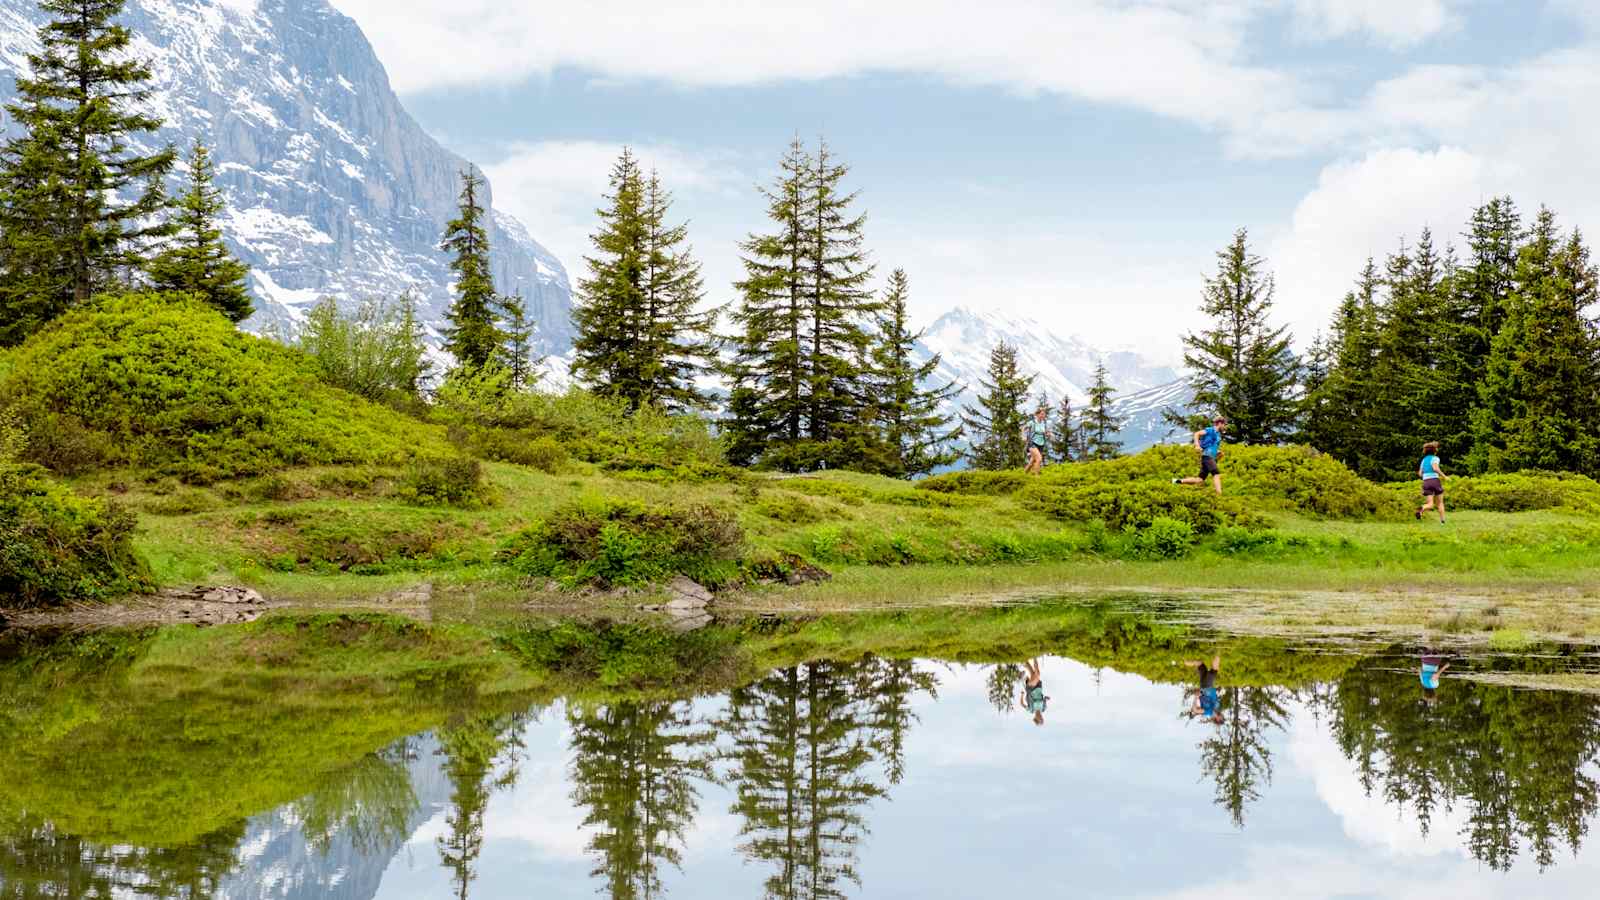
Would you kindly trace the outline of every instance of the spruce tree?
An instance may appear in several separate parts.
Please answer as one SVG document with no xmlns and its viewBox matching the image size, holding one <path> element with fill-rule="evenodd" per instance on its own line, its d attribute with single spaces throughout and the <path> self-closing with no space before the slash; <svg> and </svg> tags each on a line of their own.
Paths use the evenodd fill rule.
<svg viewBox="0 0 1600 900">
<path fill-rule="evenodd" d="M 741 245 L 746 277 L 736 284 L 742 300 L 733 318 L 738 328 L 735 357 L 729 372 L 733 385 L 729 405 L 730 456 L 739 462 L 759 459 L 776 466 L 797 471 L 819 465 L 860 466 L 864 449 L 874 443 L 863 431 L 870 429 L 870 326 L 877 307 L 867 284 L 873 272 L 862 246 L 864 217 L 851 211 L 857 196 L 840 188 L 848 168 L 836 162 L 824 143 L 814 155 L 796 138 L 780 162 L 780 177 L 764 192 L 773 231 L 753 235 Z"/>
<path fill-rule="evenodd" d="M 149 264 L 149 275 L 153 285 L 161 290 L 197 295 L 235 322 L 241 322 L 252 314 L 252 302 L 245 283 L 249 268 L 234 257 L 223 242 L 218 217 L 226 208 L 226 203 L 213 184 L 214 173 L 208 149 L 197 139 L 189 156 L 189 186 L 175 202 L 177 235 Z"/>
<path fill-rule="evenodd" d="M 1263 260 L 1249 251 L 1247 230 L 1240 228 L 1229 245 L 1217 254 L 1219 263 L 1216 276 L 1206 278 L 1201 310 L 1213 320 L 1210 328 L 1183 337 L 1185 365 L 1190 369 L 1195 408 L 1227 417 L 1231 438 L 1241 443 L 1273 444 L 1286 439 L 1294 429 L 1298 404 L 1294 394 L 1298 376 L 1298 362 L 1291 351 L 1285 327 L 1273 327 L 1269 320 L 1274 290 L 1271 276 L 1262 272 Z M 1190 417 L 1169 413 L 1168 419 L 1187 428 Z"/>
<path fill-rule="evenodd" d="M 444 348 L 454 356 L 460 369 L 474 372 L 496 362 L 502 356 L 505 337 L 497 322 L 498 297 L 493 282 L 484 209 L 479 196 L 485 182 L 474 170 L 461 172 L 461 190 L 458 217 L 448 223 L 441 248 L 452 255 L 450 267 L 456 278 L 454 289 L 455 297 L 446 314 L 447 324 L 444 330 Z"/>
<path fill-rule="evenodd" d="M 590 274 L 579 283 L 579 303 L 573 314 L 578 331 L 573 372 L 599 393 L 627 401 L 631 408 L 655 404 L 671 409 L 699 408 L 709 403 L 695 380 L 714 366 L 716 347 L 711 335 L 714 314 L 697 311 L 704 297 L 700 268 L 686 246 L 687 226 L 666 224 L 671 198 L 654 171 L 646 176 L 629 149 L 625 149 L 612 170 L 605 208 L 597 211 L 602 223 L 591 239 L 597 253 L 585 259 Z"/>
<path fill-rule="evenodd" d="M 1324 433 L 1317 435 L 1316 448 L 1332 455 L 1364 476 L 1377 477 L 1380 473 L 1375 457 L 1373 402 L 1376 386 L 1372 375 L 1378 348 L 1378 293 L 1381 283 L 1375 263 L 1370 257 L 1358 277 L 1356 287 L 1346 295 L 1335 313 L 1331 328 L 1330 352 L 1332 364 L 1321 387 L 1326 408 L 1331 414 Z"/>
<path fill-rule="evenodd" d="M 162 182 L 174 163 L 175 152 L 169 147 L 145 154 L 133 146 L 160 127 L 161 120 L 147 112 L 151 73 L 145 61 L 129 56 L 130 31 L 112 21 L 123 11 L 123 0 L 41 0 L 40 7 L 52 20 L 39 29 L 39 51 L 27 55 L 29 74 L 16 79 L 17 99 L 5 108 L 19 131 L 0 151 L 0 345 L 14 345 L 68 308 L 124 281 L 127 273 L 142 270 L 150 245 L 172 232 L 161 215 L 168 206 Z"/>
<path fill-rule="evenodd" d="M 1520 246 L 1526 233 L 1516 206 L 1508 196 L 1493 199 L 1475 210 L 1466 238 L 1467 254 L 1454 278 L 1446 318 L 1451 343 L 1443 360 L 1443 379 L 1449 390 L 1441 402 L 1450 413 L 1432 438 L 1441 441 L 1445 450 L 1466 458 L 1470 467 L 1487 463 L 1488 452 L 1478 452 L 1475 447 L 1477 408 L 1482 398 L 1478 383 L 1485 377 L 1494 338 L 1504 323 L 1508 302 L 1516 283 Z M 1493 418 L 1492 411 L 1481 414 Z"/>
<path fill-rule="evenodd" d="M 500 365 L 506 370 L 511 387 L 515 390 L 525 390 L 537 382 L 536 363 L 532 356 L 531 340 L 535 330 L 534 324 L 528 320 L 525 297 L 517 294 L 498 297 L 497 304 L 504 340 Z"/>
<path fill-rule="evenodd" d="M 1300 431 L 1296 441 L 1314 447 L 1326 446 L 1331 443 L 1335 421 L 1332 408 L 1325 387 L 1333 366 L 1331 348 L 1322 333 L 1318 332 L 1311 344 L 1304 359 L 1302 378 L 1303 389 L 1300 413 Z"/>
<path fill-rule="evenodd" d="M 1121 454 L 1122 444 L 1116 437 L 1124 423 L 1123 419 L 1115 414 L 1113 403 L 1115 391 L 1108 383 L 1108 372 L 1102 360 L 1096 367 L 1095 380 L 1088 393 L 1088 401 L 1083 415 L 1082 426 L 1085 439 L 1087 459 L 1102 460 L 1114 459 Z"/>
<path fill-rule="evenodd" d="M 960 390 L 956 383 L 932 387 L 929 383 L 942 361 L 937 354 L 919 364 L 915 358 L 915 348 L 923 333 L 911 331 L 908 308 L 909 280 L 902 269 L 892 271 L 880 308 L 876 341 L 873 350 L 873 395 L 882 444 L 889 450 L 882 472 L 897 477 L 913 477 L 958 460 L 960 454 L 949 446 L 960 436 L 960 427 L 950 427 L 954 417 L 941 413 L 941 407 Z"/>
<path fill-rule="evenodd" d="M 1595 341 L 1585 310 L 1596 301 L 1595 271 L 1579 233 L 1562 240 L 1553 213 L 1542 208 L 1533 225 L 1528 243 L 1520 250 L 1513 290 L 1502 305 L 1503 324 L 1494 337 L 1473 420 L 1475 441 L 1467 463 L 1473 471 L 1512 471 L 1529 468 L 1594 472 L 1600 439 L 1597 435 Z"/>
<path fill-rule="evenodd" d="M 1421 444 L 1448 430 L 1444 425 L 1453 412 L 1444 405 L 1450 387 L 1439 374 L 1450 351 L 1451 328 L 1445 295 L 1449 288 L 1450 260 L 1435 251 L 1431 231 L 1425 228 L 1412 254 L 1403 251 L 1390 257 L 1385 280 L 1388 296 L 1381 313 L 1372 380 L 1375 386 L 1371 427 L 1373 458 L 1381 478 L 1407 478 L 1414 471 Z"/>
<path fill-rule="evenodd" d="M 1056 411 L 1050 444 L 1051 456 L 1063 463 L 1070 463 L 1082 458 L 1078 451 L 1078 424 L 1075 420 L 1069 396 L 1064 394 Z"/>
<path fill-rule="evenodd" d="M 1027 422 L 1030 393 L 1035 376 L 1019 372 L 1016 348 L 1001 341 L 992 350 L 987 377 L 980 382 L 982 390 L 977 407 L 968 406 L 962 415 L 963 427 L 970 440 L 968 458 L 975 469 L 998 470 L 1023 467 L 1026 463 L 1026 451 L 1022 430 Z"/>
</svg>

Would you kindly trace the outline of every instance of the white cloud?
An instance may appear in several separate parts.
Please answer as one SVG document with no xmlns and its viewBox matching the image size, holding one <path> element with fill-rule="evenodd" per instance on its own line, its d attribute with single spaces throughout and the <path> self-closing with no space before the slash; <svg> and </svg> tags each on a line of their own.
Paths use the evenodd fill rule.
<svg viewBox="0 0 1600 900">
<path fill-rule="evenodd" d="M 1391 46 L 1400 47 L 1411 46 L 1456 25 L 1457 21 L 1450 4 L 1442 0 L 1411 0 L 1398 4 L 1391 0 L 1291 0 L 1297 26 L 1306 37 L 1335 38 L 1366 33 Z"/>
</svg>

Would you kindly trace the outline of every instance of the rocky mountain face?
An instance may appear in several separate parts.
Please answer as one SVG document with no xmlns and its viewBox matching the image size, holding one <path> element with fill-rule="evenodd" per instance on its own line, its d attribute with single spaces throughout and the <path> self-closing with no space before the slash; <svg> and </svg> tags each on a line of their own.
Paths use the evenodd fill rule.
<svg viewBox="0 0 1600 900">
<path fill-rule="evenodd" d="M 151 63 L 158 91 L 154 105 L 167 124 L 156 140 L 187 148 L 197 137 L 210 145 L 229 208 L 223 229 L 234 250 L 251 268 L 258 313 L 246 326 L 257 331 L 273 326 L 290 330 L 319 299 L 328 295 L 350 303 L 412 291 L 424 318 L 436 330 L 449 303 L 450 272 L 437 244 L 447 221 L 455 215 L 460 173 L 472 164 L 441 146 L 412 119 L 391 89 L 386 71 L 356 23 L 321 0 L 129 0 L 122 22 L 135 33 L 135 51 Z M 571 296 L 565 268 L 514 219 L 496 211 L 490 232 L 496 281 L 502 291 L 526 296 L 540 353 L 563 353 L 571 346 Z M 0 0 L 0 98 L 9 101 L 43 18 L 34 0 Z"/>
<path fill-rule="evenodd" d="M 938 385 L 953 382 L 963 386 L 963 392 L 952 401 L 951 410 L 976 402 L 982 379 L 986 376 L 991 349 L 1002 340 L 1017 347 L 1020 368 L 1035 375 L 1034 392 L 1056 406 L 1063 395 L 1069 397 L 1075 409 L 1083 409 L 1097 362 L 1105 362 L 1109 381 L 1117 392 L 1115 411 L 1126 419 L 1121 435 L 1125 451 L 1134 452 L 1172 439 L 1177 433 L 1162 418 L 1164 408 L 1187 405 L 1193 397 L 1182 375 L 1171 367 L 1150 363 L 1134 351 L 1101 351 L 1079 338 L 1058 336 L 1037 321 L 957 308 L 938 318 L 926 331 L 919 347 L 925 360 L 937 352 L 942 362 L 934 377 Z"/>
</svg>

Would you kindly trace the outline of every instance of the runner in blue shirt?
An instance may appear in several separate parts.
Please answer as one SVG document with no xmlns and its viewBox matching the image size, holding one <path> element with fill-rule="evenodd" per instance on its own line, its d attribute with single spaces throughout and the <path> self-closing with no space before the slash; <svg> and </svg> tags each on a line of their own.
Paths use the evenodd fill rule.
<svg viewBox="0 0 1600 900">
<path fill-rule="evenodd" d="M 1026 674 L 1020 700 L 1023 709 L 1031 713 L 1034 723 L 1039 726 L 1044 725 L 1044 713 L 1050 699 L 1045 693 L 1039 665 L 1036 659 L 1030 659 L 1025 662 Z"/>
<path fill-rule="evenodd" d="M 1193 433 L 1193 445 L 1200 453 L 1200 473 L 1198 477 L 1173 479 L 1173 484 L 1204 485 L 1208 477 L 1212 480 L 1213 488 L 1218 496 L 1222 496 L 1222 478 L 1218 464 L 1221 454 L 1221 444 L 1226 430 L 1227 420 L 1219 415 L 1213 421 L 1212 426 Z"/>
<path fill-rule="evenodd" d="M 1435 651 L 1427 651 L 1421 656 L 1419 676 L 1423 691 L 1424 702 L 1431 706 L 1436 702 L 1436 691 L 1438 687 L 1439 678 L 1450 668 L 1449 664 Z"/>
<path fill-rule="evenodd" d="M 1416 511 L 1416 518 L 1420 520 L 1424 512 L 1433 508 L 1436 500 L 1439 521 L 1441 525 L 1445 523 L 1445 508 L 1443 482 L 1445 478 L 1438 455 L 1439 446 L 1438 442 L 1427 442 L 1423 449 L 1424 455 L 1419 465 L 1418 473 L 1422 480 L 1423 503 Z"/>
<path fill-rule="evenodd" d="M 1214 655 L 1208 666 L 1204 661 L 1188 660 L 1173 664 L 1196 669 L 1199 677 L 1200 687 L 1194 698 L 1188 714 L 1191 718 L 1199 716 L 1217 724 L 1222 724 L 1224 720 L 1221 710 L 1216 680 L 1220 669 L 1220 655 Z"/>
</svg>

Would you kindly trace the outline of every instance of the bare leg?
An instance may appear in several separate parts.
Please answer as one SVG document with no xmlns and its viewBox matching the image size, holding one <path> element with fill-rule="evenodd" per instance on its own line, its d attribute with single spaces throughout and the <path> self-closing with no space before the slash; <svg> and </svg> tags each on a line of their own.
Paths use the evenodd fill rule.
<svg viewBox="0 0 1600 900">
<path fill-rule="evenodd" d="M 1222 482 L 1222 476 L 1218 474 L 1213 476 L 1213 484 L 1216 495 L 1220 497 L 1223 493 Z"/>
<path fill-rule="evenodd" d="M 1443 495 L 1439 495 L 1437 498 L 1437 505 L 1440 523 L 1443 524 L 1445 521 L 1445 504 Z"/>
<path fill-rule="evenodd" d="M 1193 477 L 1183 478 L 1178 480 L 1178 484 L 1189 485 L 1203 485 L 1205 482 L 1203 478 Z"/>
</svg>

